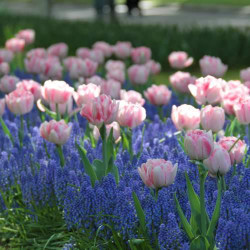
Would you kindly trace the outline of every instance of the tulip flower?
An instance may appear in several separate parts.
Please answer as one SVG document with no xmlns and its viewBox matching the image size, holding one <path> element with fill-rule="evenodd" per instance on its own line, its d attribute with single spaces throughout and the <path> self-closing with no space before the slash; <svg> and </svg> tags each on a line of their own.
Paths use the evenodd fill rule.
<svg viewBox="0 0 250 250">
<path fill-rule="evenodd" d="M 193 59 L 192 57 L 188 57 L 188 54 L 186 52 L 180 51 L 174 51 L 168 56 L 168 60 L 170 65 L 172 68 L 181 69 L 188 67 L 193 64 Z"/>
<path fill-rule="evenodd" d="M 150 60 L 151 58 L 151 49 L 147 47 L 142 46 L 140 47 L 139 47 L 132 49 L 131 55 L 132 61 L 136 64 L 144 64 Z"/>
</svg>

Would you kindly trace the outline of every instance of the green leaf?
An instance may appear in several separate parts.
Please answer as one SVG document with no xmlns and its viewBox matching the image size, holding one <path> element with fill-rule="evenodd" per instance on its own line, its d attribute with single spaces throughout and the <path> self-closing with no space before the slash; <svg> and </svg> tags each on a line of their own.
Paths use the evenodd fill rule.
<svg viewBox="0 0 250 250">
<path fill-rule="evenodd" d="M 222 190 L 222 181 L 220 177 L 218 177 L 218 183 L 217 181 L 218 189 L 218 193 L 215 208 L 212 217 L 211 222 L 208 229 L 206 236 L 207 236 L 210 242 L 213 242 L 214 240 L 214 235 L 215 237 L 214 231 L 218 221 L 220 213 L 221 202 Z"/>
<path fill-rule="evenodd" d="M 177 211 L 179 215 L 182 225 L 189 239 L 192 240 L 194 237 L 191 226 L 188 222 L 181 208 L 175 193 L 174 196 L 175 201 L 177 209 Z"/>
<path fill-rule="evenodd" d="M 125 149 L 129 151 L 129 141 L 124 131 L 122 130 L 121 129 L 122 133 L 122 137 L 123 149 Z"/>
<path fill-rule="evenodd" d="M 76 142 L 76 146 L 83 162 L 86 173 L 90 176 L 92 186 L 93 188 L 97 179 L 96 173 L 95 172 L 86 155 L 85 149 L 78 144 Z"/>
<path fill-rule="evenodd" d="M 225 132 L 225 136 L 233 136 L 234 130 L 237 122 L 237 118 L 235 117 L 233 121 L 229 124 L 227 126 Z"/>
<path fill-rule="evenodd" d="M 140 202 L 135 192 L 133 192 L 133 198 L 135 206 L 135 207 L 139 221 L 141 229 L 142 227 L 142 232 L 145 233 L 146 231 L 146 224 L 145 215 L 140 203 Z"/>
<path fill-rule="evenodd" d="M 204 237 L 200 235 L 201 236 L 199 236 L 192 240 L 190 246 L 190 250 L 208 250 L 210 246 L 210 245 L 207 239 Z"/>
<path fill-rule="evenodd" d="M 5 134 L 5 135 L 9 137 L 13 145 L 14 145 L 14 139 L 8 128 L 5 123 L 1 116 L 0 117 L 0 122 L 3 130 Z"/>
<path fill-rule="evenodd" d="M 100 160 L 99 159 L 95 159 L 92 164 L 94 170 L 99 181 L 100 180 L 105 176 L 105 167 L 104 163 Z"/>
<path fill-rule="evenodd" d="M 113 157 L 114 153 L 114 145 L 113 132 L 113 128 L 111 128 L 109 135 L 107 139 L 106 148 L 107 146 L 107 160 L 109 163 L 110 158 Z"/>
</svg>

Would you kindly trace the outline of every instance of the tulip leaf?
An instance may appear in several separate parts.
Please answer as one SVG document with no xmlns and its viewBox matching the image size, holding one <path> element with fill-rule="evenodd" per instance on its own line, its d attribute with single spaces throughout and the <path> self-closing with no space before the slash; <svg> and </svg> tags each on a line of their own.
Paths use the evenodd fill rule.
<svg viewBox="0 0 250 250">
<path fill-rule="evenodd" d="M 210 224 L 206 235 L 210 241 L 211 242 L 215 241 L 214 240 L 214 231 L 218 221 L 220 213 L 221 202 L 222 190 L 222 181 L 220 177 L 218 177 L 217 183 L 218 187 L 218 191 L 216 203 L 214 211 L 212 217 L 211 222 Z"/>
<path fill-rule="evenodd" d="M 122 133 L 122 137 L 123 149 L 125 149 L 129 151 L 129 141 L 127 137 L 125 132 L 122 130 L 121 129 Z"/>
<path fill-rule="evenodd" d="M 104 163 L 100 160 L 99 159 L 95 159 L 92 164 L 94 170 L 99 181 L 100 180 L 105 176 L 105 167 Z"/>
<path fill-rule="evenodd" d="M 41 100 L 42 99 L 38 100 L 39 106 L 40 106 L 44 109 L 45 113 L 55 120 L 57 120 L 57 113 L 50 110 L 44 105 L 43 105 Z"/>
<path fill-rule="evenodd" d="M 210 247 L 210 245 L 206 237 L 199 235 L 199 236 L 192 240 L 190 246 L 190 250 L 208 250 Z"/>
<path fill-rule="evenodd" d="M 109 163 L 110 158 L 113 157 L 114 153 L 114 145 L 113 132 L 113 128 L 111 128 L 109 135 L 107 139 L 106 148 L 107 146 L 107 157 Z"/>
<path fill-rule="evenodd" d="M 234 132 L 237 122 L 237 118 L 235 117 L 233 121 L 229 124 L 227 126 L 225 132 L 225 136 L 233 136 Z"/>
<path fill-rule="evenodd" d="M 86 155 L 86 152 L 84 148 L 78 144 L 76 142 L 76 146 L 81 157 L 82 161 L 84 165 L 84 168 L 87 174 L 90 176 L 92 186 L 93 188 L 97 179 L 96 173 L 95 172 Z"/>
<path fill-rule="evenodd" d="M 107 173 L 112 173 L 114 175 L 116 182 L 117 185 L 119 182 L 119 173 L 118 169 L 116 165 L 114 165 L 114 158 L 112 155 L 109 161 L 108 166 Z"/>
<path fill-rule="evenodd" d="M 145 235 L 146 231 L 146 221 L 144 212 L 142 208 L 139 200 L 135 192 L 132 193 L 135 206 L 136 212 L 137 212 L 137 216 L 139 220 L 140 226 L 142 230 L 142 231 Z"/>
<path fill-rule="evenodd" d="M 3 131 L 5 134 L 6 135 L 8 136 L 14 146 L 14 139 L 8 128 L 5 123 L 1 116 L 0 117 L 0 121 Z"/>
<path fill-rule="evenodd" d="M 175 193 L 174 196 L 175 201 L 177 209 L 177 211 L 179 215 L 182 225 L 189 239 L 192 240 L 194 237 L 191 226 L 188 222 L 181 208 Z"/>
</svg>

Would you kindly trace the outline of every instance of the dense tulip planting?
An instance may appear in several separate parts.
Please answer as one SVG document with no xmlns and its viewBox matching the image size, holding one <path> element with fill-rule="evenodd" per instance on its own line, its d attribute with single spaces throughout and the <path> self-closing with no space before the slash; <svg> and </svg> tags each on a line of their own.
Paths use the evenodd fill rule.
<svg viewBox="0 0 250 250">
<path fill-rule="evenodd" d="M 68 47 L 65 43 L 53 44 L 48 49 L 38 48 L 26 51 L 35 38 L 34 30 L 24 30 L 6 42 L 6 49 L 0 49 L 0 88 L 1 92 L 0 107 L 0 149 L 0 229 L 5 236 L 14 233 L 25 240 L 24 226 L 11 229 L 7 225 L 9 216 L 16 216 L 18 221 L 23 210 L 24 218 L 38 224 L 40 214 L 47 218 L 54 215 L 48 211 L 56 211 L 71 238 L 62 244 L 63 249 L 90 249 L 77 235 L 87 235 L 96 249 L 247 249 L 249 245 L 249 231 L 250 129 L 250 91 L 247 84 L 250 80 L 249 68 L 240 72 L 244 83 L 219 79 L 227 69 L 220 59 L 208 56 L 200 60 L 202 77 L 195 77 L 186 72 L 178 72 L 170 76 L 170 86 L 154 84 L 153 76 L 161 71 L 161 65 L 151 59 L 151 50 L 146 47 L 133 48 L 131 42 L 117 42 L 114 46 L 101 41 L 95 43 L 92 48 L 78 48 L 75 56 L 67 57 Z M 170 65 L 176 69 L 186 68 L 193 63 L 193 58 L 181 51 L 171 53 L 168 58 Z M 44 250 L 54 237 L 52 233 L 46 242 Z"/>
</svg>

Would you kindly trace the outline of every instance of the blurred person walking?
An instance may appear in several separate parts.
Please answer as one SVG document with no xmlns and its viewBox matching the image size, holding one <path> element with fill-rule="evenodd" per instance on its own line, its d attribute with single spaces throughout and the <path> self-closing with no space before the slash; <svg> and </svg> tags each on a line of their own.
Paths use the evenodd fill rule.
<svg viewBox="0 0 250 250">
<path fill-rule="evenodd" d="M 104 13 L 104 7 L 107 6 L 109 7 L 109 11 L 111 18 L 115 18 L 115 0 L 95 0 L 94 2 L 94 6 L 98 17 L 102 17 Z"/>
<path fill-rule="evenodd" d="M 141 0 L 126 0 L 126 4 L 128 9 L 128 13 L 129 17 L 131 15 L 133 10 L 136 9 L 139 11 L 139 15 L 142 15 L 141 10 L 139 6 L 139 1 Z"/>
</svg>

